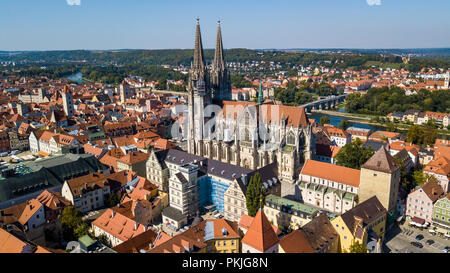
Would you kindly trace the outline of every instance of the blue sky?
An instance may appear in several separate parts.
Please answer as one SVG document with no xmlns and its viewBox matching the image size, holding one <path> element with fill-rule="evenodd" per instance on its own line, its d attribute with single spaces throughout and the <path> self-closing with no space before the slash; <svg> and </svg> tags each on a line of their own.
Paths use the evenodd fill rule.
<svg viewBox="0 0 450 273">
<path fill-rule="evenodd" d="M 397 48 L 450 47 L 450 1 L 445 0 L 271 0 L 85 0 L 0 0 L 0 50 L 55 50 L 78 49 L 118 49 L 129 48 L 150 49 L 173 48 L 192 48 L 194 43 L 195 19 L 199 15 L 205 48 L 214 48 L 215 42 L 217 19 L 221 18 L 224 43 L 224 48 Z"/>
</svg>

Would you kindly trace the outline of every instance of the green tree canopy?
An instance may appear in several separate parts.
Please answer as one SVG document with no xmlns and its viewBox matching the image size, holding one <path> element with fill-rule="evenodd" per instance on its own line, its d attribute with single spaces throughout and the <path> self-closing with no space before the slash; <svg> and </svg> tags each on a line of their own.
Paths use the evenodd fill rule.
<svg viewBox="0 0 450 273">
<path fill-rule="evenodd" d="M 413 144 L 424 145 L 433 145 L 438 136 L 438 132 L 436 127 L 431 124 L 429 124 L 424 126 L 416 125 L 412 126 L 407 132 L 406 139 L 407 142 L 412 142 Z"/>
<path fill-rule="evenodd" d="M 375 153 L 372 147 L 365 147 L 358 137 L 355 141 L 347 144 L 340 150 L 336 156 L 336 164 L 342 166 L 356 169 L 360 169 L 363 164 Z"/>
<path fill-rule="evenodd" d="M 330 122 L 330 118 L 328 116 L 324 115 L 323 116 L 322 115 L 320 119 L 320 123 L 323 127 L 325 124 L 329 124 Z"/>
<path fill-rule="evenodd" d="M 112 193 L 110 193 L 105 201 L 105 206 L 109 208 L 110 208 L 118 204 L 120 201 L 117 195 L 118 194 Z"/>
<path fill-rule="evenodd" d="M 367 248 L 360 243 L 358 242 L 360 241 L 354 241 L 352 245 L 351 245 L 349 249 L 349 253 L 367 253 Z"/>
<path fill-rule="evenodd" d="M 342 119 L 338 126 L 341 129 L 345 131 L 350 125 L 351 124 L 347 121 L 349 120 L 343 119 Z"/>
<path fill-rule="evenodd" d="M 250 216 L 254 217 L 258 211 L 264 201 L 266 193 L 265 189 L 263 186 L 261 178 L 259 172 L 256 172 L 250 179 L 250 181 L 247 187 L 246 194 L 246 205 L 248 212 L 249 216 Z"/>
<path fill-rule="evenodd" d="M 61 220 L 63 236 L 65 240 L 69 241 L 73 240 L 77 240 L 79 234 L 85 235 L 85 230 L 87 225 L 83 222 L 82 218 L 82 214 L 72 206 L 67 206 L 69 207 L 64 208 L 61 214 Z"/>
</svg>

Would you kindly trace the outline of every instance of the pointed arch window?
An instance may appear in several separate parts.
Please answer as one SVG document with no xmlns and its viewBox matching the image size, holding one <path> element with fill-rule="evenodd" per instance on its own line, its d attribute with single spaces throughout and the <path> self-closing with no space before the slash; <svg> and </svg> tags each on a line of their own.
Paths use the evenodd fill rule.
<svg viewBox="0 0 450 273">
<path fill-rule="evenodd" d="M 295 145 L 295 136 L 293 132 L 289 132 L 287 136 L 287 145 Z"/>
<path fill-rule="evenodd" d="M 248 128 L 245 128 L 244 133 L 244 141 L 251 141 L 250 134 L 250 132 Z"/>
</svg>

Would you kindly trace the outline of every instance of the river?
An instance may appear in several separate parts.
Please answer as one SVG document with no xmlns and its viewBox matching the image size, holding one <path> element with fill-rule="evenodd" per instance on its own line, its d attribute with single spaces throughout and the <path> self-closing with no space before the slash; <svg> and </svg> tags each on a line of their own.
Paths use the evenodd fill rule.
<svg viewBox="0 0 450 273">
<path fill-rule="evenodd" d="M 317 122 L 316 123 L 320 124 L 320 118 L 323 116 L 328 116 L 331 124 L 337 127 L 343 119 L 344 120 L 349 120 L 349 119 L 345 117 L 329 115 L 320 113 L 310 113 L 312 114 L 308 114 L 308 117 L 313 119 Z M 373 131 L 380 130 L 384 130 L 387 128 L 383 126 L 382 126 L 363 124 L 364 123 L 353 122 L 349 121 L 349 127 L 354 127 L 361 128 L 370 129 Z M 340 112 L 344 112 L 344 109 L 339 109 Z"/>
<path fill-rule="evenodd" d="M 82 72 L 80 71 L 75 74 L 70 75 L 65 77 L 65 78 L 75 82 L 79 83 L 83 82 Z"/>
</svg>

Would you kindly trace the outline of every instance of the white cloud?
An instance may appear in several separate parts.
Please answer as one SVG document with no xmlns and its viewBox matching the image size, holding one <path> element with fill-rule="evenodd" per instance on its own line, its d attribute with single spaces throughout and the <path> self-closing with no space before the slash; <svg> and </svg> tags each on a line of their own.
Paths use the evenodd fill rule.
<svg viewBox="0 0 450 273">
<path fill-rule="evenodd" d="M 68 5 L 72 6 L 77 5 L 75 6 L 80 6 L 81 4 L 81 0 L 66 0 Z"/>
<path fill-rule="evenodd" d="M 381 0 L 366 0 L 367 4 L 370 6 L 375 6 L 373 5 L 380 6 L 381 4 Z"/>
</svg>

